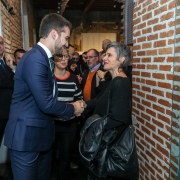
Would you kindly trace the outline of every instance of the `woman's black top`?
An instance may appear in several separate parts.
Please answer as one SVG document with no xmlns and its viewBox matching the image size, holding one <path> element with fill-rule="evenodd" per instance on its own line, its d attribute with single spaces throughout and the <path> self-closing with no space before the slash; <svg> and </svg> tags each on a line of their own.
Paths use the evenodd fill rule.
<svg viewBox="0 0 180 180">
<path fill-rule="evenodd" d="M 123 131 L 127 126 L 132 124 L 131 113 L 131 100 L 132 96 L 131 85 L 129 78 L 125 78 L 118 76 L 113 79 L 107 88 L 94 99 L 86 102 L 87 104 L 87 108 L 94 110 L 93 114 L 97 114 L 101 116 L 102 117 L 106 115 L 107 114 L 108 102 L 108 95 L 109 97 L 109 104 L 108 118 L 106 128 L 107 129 L 115 128 L 119 131 Z M 110 93 L 110 97 L 109 95 L 109 91 Z"/>
</svg>

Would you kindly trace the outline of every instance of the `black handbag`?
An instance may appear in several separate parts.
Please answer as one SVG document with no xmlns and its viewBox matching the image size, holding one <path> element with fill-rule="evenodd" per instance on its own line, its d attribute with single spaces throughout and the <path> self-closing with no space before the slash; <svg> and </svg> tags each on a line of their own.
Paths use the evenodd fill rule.
<svg viewBox="0 0 180 180">
<path fill-rule="evenodd" d="M 89 167 L 92 162 L 97 154 L 100 146 L 104 130 L 105 125 L 107 122 L 107 118 L 106 116 L 104 117 L 103 118 L 96 114 L 87 119 L 82 129 L 81 130 L 80 135 L 79 150 L 82 160 L 86 167 Z"/>
<path fill-rule="evenodd" d="M 136 146 L 135 142 L 134 131 L 132 126 L 128 126 L 120 137 L 115 139 L 108 148 L 107 153 L 107 175 L 112 177 L 131 178 L 139 178 L 139 168 L 138 159 L 136 151 Z"/>
</svg>

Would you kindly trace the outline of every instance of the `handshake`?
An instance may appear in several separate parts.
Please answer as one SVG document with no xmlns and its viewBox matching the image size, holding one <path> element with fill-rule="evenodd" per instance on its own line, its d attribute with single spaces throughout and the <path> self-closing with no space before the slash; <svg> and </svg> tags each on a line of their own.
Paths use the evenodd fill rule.
<svg viewBox="0 0 180 180">
<path fill-rule="evenodd" d="M 83 100 L 78 100 L 80 101 L 77 101 L 73 103 L 71 103 L 74 107 L 74 113 L 76 116 L 80 116 L 84 110 L 84 107 L 85 109 L 87 105 L 86 104 Z"/>
</svg>

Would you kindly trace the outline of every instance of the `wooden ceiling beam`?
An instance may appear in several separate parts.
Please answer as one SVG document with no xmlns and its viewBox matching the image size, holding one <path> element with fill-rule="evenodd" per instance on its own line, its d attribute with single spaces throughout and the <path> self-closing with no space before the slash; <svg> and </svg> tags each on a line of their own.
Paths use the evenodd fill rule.
<svg viewBox="0 0 180 180">
<path fill-rule="evenodd" d="M 90 0 L 86 7 L 84 9 L 82 13 L 83 14 L 85 14 L 89 9 L 95 0 Z"/>
</svg>

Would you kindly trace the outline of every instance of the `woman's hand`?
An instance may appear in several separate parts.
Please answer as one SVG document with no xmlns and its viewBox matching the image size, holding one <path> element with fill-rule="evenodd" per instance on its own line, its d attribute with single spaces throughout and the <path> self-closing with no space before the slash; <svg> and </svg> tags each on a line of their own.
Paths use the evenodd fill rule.
<svg viewBox="0 0 180 180">
<path fill-rule="evenodd" d="M 12 70 L 14 66 L 13 67 L 13 63 L 14 59 L 8 54 L 6 54 L 4 55 L 6 60 L 6 63 Z"/>
<path fill-rule="evenodd" d="M 80 84 L 81 84 L 82 80 L 82 77 L 80 75 L 76 75 Z"/>
<path fill-rule="evenodd" d="M 84 108 L 88 107 L 87 106 L 87 103 L 86 105 L 85 101 L 81 100 L 83 101 L 81 102 Z"/>
<path fill-rule="evenodd" d="M 97 74 L 100 79 L 104 79 L 105 75 L 107 72 L 107 71 L 98 70 L 97 73 Z"/>
</svg>

